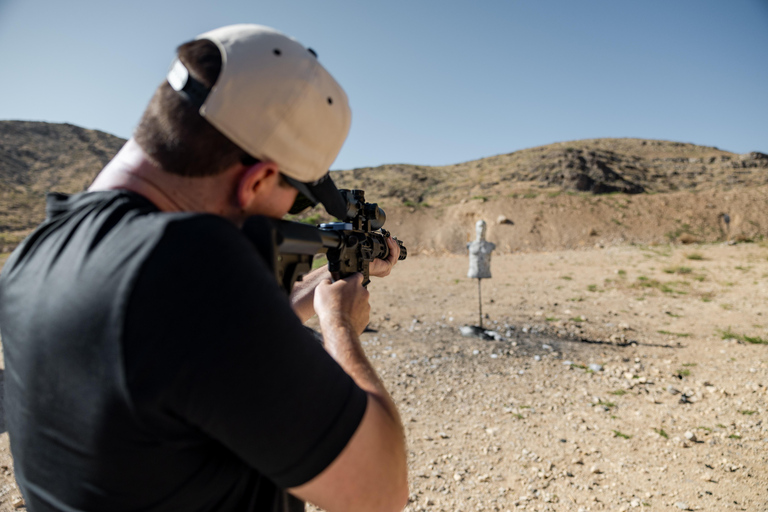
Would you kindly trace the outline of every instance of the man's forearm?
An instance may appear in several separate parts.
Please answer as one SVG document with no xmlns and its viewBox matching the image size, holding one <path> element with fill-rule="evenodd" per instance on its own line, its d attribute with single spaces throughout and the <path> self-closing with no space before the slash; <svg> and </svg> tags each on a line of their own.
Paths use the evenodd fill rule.
<svg viewBox="0 0 768 512">
<path fill-rule="evenodd" d="M 291 307 L 303 323 L 310 319 L 315 313 L 313 304 L 314 296 L 314 291 L 318 284 L 324 280 L 331 278 L 327 265 L 314 270 L 303 276 L 302 280 L 295 283 L 290 296 Z"/>
<path fill-rule="evenodd" d="M 352 328 L 339 321 L 329 320 L 320 324 L 326 348 L 331 355 L 352 378 L 359 387 L 367 392 L 382 405 L 395 424 L 404 440 L 404 435 L 401 420 L 395 404 L 364 352 L 362 348 L 358 337 Z"/>
</svg>

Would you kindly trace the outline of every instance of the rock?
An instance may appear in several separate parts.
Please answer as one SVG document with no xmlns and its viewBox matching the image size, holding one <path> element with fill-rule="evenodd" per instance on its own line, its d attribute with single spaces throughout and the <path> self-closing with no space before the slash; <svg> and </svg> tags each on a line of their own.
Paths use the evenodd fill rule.
<svg viewBox="0 0 768 512">
<path fill-rule="evenodd" d="M 12 503 L 13 508 L 18 509 L 23 508 L 26 506 L 23 498 L 19 496 L 17 496 L 12 499 L 11 505 Z"/>
<path fill-rule="evenodd" d="M 603 366 L 595 363 L 591 363 L 593 364 L 589 364 L 589 369 L 593 371 L 594 372 L 599 372 L 603 370 Z"/>
<path fill-rule="evenodd" d="M 565 362 L 564 360 L 562 364 L 566 366 L 572 366 L 574 364 L 573 361 L 567 360 Z"/>
<path fill-rule="evenodd" d="M 499 332 L 490 330 L 486 330 L 485 333 L 488 337 L 489 336 L 496 341 L 506 341 L 506 339 Z"/>
<path fill-rule="evenodd" d="M 676 502 L 675 505 L 678 509 L 683 510 L 690 510 L 687 503 L 683 502 Z"/>
<path fill-rule="evenodd" d="M 466 325 L 464 326 L 460 326 L 459 329 L 462 336 L 467 337 L 474 337 L 479 338 L 485 340 L 491 340 L 495 339 L 493 334 L 499 335 L 493 331 L 489 331 L 478 326 L 472 326 Z"/>
<path fill-rule="evenodd" d="M 672 386 L 669 386 L 667 389 L 668 392 L 673 395 L 676 395 L 680 393 L 680 391 Z"/>
<path fill-rule="evenodd" d="M 477 481 L 481 483 L 485 483 L 490 481 L 491 477 L 490 475 L 486 474 L 485 474 L 477 477 Z"/>
<path fill-rule="evenodd" d="M 682 233 L 677 239 L 680 243 L 685 244 L 690 244 L 699 243 L 701 240 L 697 237 L 691 234 L 687 233 Z"/>
<path fill-rule="evenodd" d="M 503 215 L 499 215 L 497 218 L 497 224 L 502 225 L 514 225 L 514 222 Z"/>
<path fill-rule="evenodd" d="M 602 472 L 602 470 L 596 465 L 594 465 L 590 467 L 590 473 L 595 474 L 601 474 Z"/>
<path fill-rule="evenodd" d="M 684 435 L 685 438 L 689 441 L 694 443 L 697 442 L 697 438 L 695 434 L 694 433 L 690 431 L 686 431 Z"/>
<path fill-rule="evenodd" d="M 457 472 L 453 474 L 453 479 L 458 482 L 463 480 L 463 476 L 461 473 Z"/>
</svg>

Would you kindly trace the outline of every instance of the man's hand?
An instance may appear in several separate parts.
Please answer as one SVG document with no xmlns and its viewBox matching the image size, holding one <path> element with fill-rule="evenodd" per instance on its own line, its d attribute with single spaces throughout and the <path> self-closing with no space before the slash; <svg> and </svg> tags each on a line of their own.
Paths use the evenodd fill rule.
<svg viewBox="0 0 768 512">
<path fill-rule="evenodd" d="M 315 289 L 313 305 L 322 326 L 325 324 L 350 328 L 357 335 L 361 334 L 368 324 L 370 315 L 369 292 L 362 285 L 363 277 L 361 273 L 356 273 L 351 276 L 332 283 L 329 279 L 322 280 Z"/>
<path fill-rule="evenodd" d="M 384 277 L 389 275 L 392 269 L 397 262 L 400 254 L 400 247 L 394 240 L 392 237 L 388 237 L 386 241 L 389 249 L 389 255 L 386 260 L 378 258 L 374 259 L 369 265 L 369 276 Z"/>
<path fill-rule="evenodd" d="M 365 355 L 358 337 L 368 323 L 370 311 L 368 291 L 362 286 L 363 274 L 358 273 L 333 283 L 328 279 L 321 280 L 314 291 L 314 308 L 318 315 L 326 349 L 342 368 L 368 396 L 366 411 L 355 433 L 339 456 L 323 471 L 305 484 L 289 489 L 292 494 L 325 510 L 337 512 L 395 512 L 403 509 L 408 500 L 407 460 L 403 427 L 395 404 Z"/>
</svg>

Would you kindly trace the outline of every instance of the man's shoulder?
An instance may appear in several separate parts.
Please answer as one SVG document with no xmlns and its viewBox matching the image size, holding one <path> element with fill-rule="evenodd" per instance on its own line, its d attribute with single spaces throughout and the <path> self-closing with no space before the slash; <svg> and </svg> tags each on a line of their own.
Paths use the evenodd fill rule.
<svg viewBox="0 0 768 512">
<path fill-rule="evenodd" d="M 176 214 L 164 214 L 156 227 L 157 235 L 150 258 L 162 257 L 169 263 L 175 260 L 195 261 L 203 265 L 236 265 L 242 263 L 250 265 L 258 253 L 254 244 L 250 242 L 238 227 L 226 219 L 213 214 L 193 213 L 180 213 Z"/>
</svg>

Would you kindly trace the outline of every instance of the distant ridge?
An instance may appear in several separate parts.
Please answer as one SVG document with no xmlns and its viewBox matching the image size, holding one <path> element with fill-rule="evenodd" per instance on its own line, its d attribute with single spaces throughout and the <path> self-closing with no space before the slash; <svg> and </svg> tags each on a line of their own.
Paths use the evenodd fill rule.
<svg viewBox="0 0 768 512">
<path fill-rule="evenodd" d="M 680 192 L 722 191 L 760 187 L 768 184 L 768 155 L 756 152 L 740 155 L 709 147 L 677 142 L 623 138 L 619 139 L 596 139 L 556 143 L 452 165 L 435 167 L 398 164 L 333 172 L 333 177 L 340 188 L 363 188 L 368 200 L 387 206 L 389 212 L 417 207 L 449 207 L 469 201 L 507 201 L 519 197 L 524 198 L 544 192 L 552 196 L 564 191 L 592 196 L 608 193 L 640 195 Z M 86 189 L 97 174 L 126 141 L 109 134 L 72 125 L 25 121 L 0 121 L 0 250 L 13 247 L 44 218 L 44 196 L 49 191 L 75 193 Z M 318 207 L 307 215 L 326 217 Z"/>
<path fill-rule="evenodd" d="M 374 168 L 364 168 L 334 173 L 334 181 L 346 188 L 361 187 L 392 203 L 443 205 L 456 203 L 473 197 L 496 198 L 516 193 L 526 193 L 527 189 L 547 189 L 597 194 L 612 193 L 661 193 L 689 190 L 729 189 L 735 187 L 752 187 L 768 184 L 768 155 L 756 152 L 741 155 L 713 148 L 686 143 L 639 139 L 624 138 L 620 139 L 595 139 L 556 143 L 453 165 L 437 167 L 406 165 L 385 165 Z"/>
</svg>

